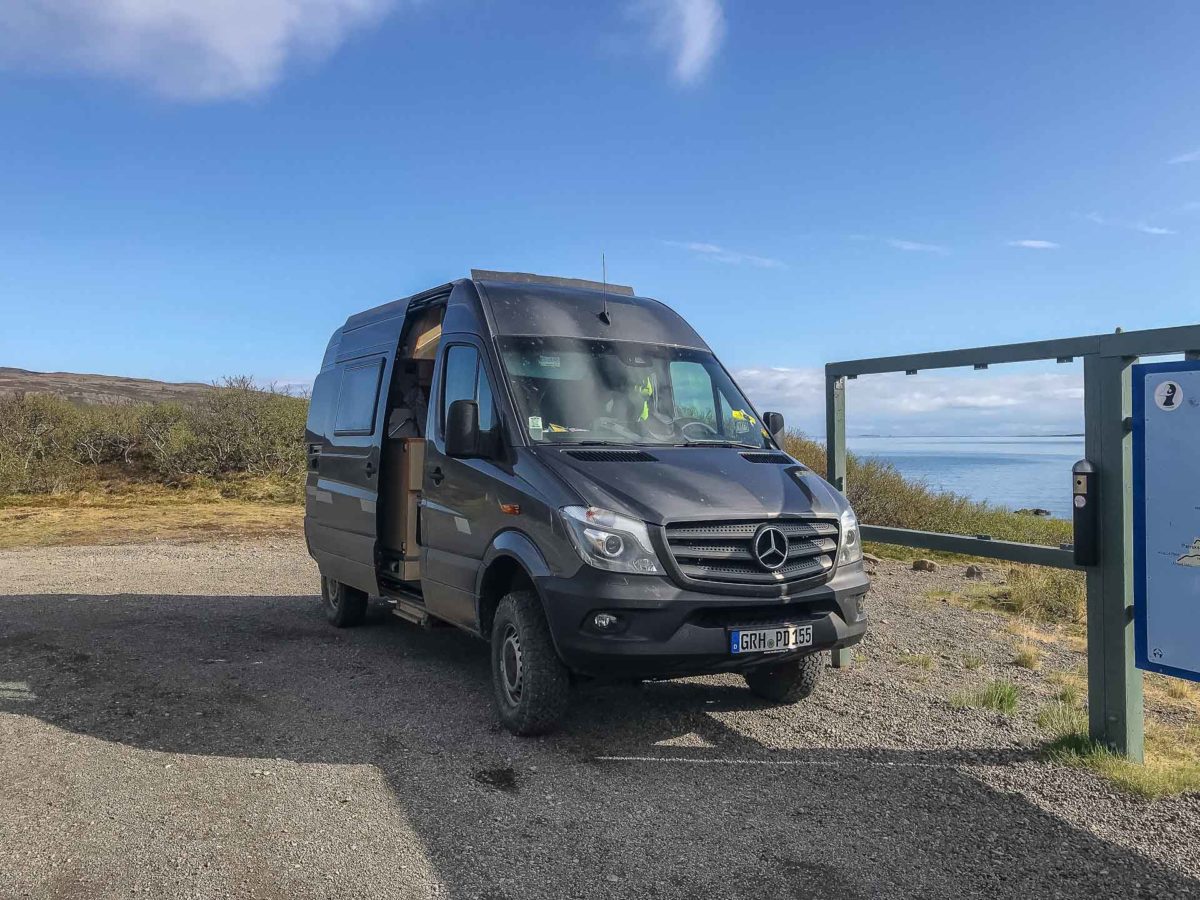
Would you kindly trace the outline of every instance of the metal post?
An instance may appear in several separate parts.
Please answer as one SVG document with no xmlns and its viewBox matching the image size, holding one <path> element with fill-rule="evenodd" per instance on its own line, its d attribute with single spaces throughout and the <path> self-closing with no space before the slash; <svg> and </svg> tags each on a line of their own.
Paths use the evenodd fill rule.
<svg viewBox="0 0 1200 900">
<path fill-rule="evenodd" d="M 826 375 L 826 422 L 827 480 L 840 491 L 845 492 L 846 484 L 845 378 Z M 848 648 L 831 651 L 831 666 L 838 669 L 849 668 L 852 662 L 852 651 Z"/>
<path fill-rule="evenodd" d="M 1135 668 L 1132 597 L 1132 450 L 1127 418 L 1131 413 L 1131 367 L 1135 357 L 1089 355 L 1084 359 L 1086 455 L 1098 467 L 1100 518 L 1099 528 L 1100 562 L 1087 572 L 1087 617 L 1089 732 L 1093 739 L 1141 763 L 1144 753 L 1143 689 L 1141 672 Z"/>
<path fill-rule="evenodd" d="M 845 399 L 846 378 L 826 375 L 826 414 L 827 468 L 826 479 L 840 491 L 845 492 L 846 462 Z"/>
</svg>

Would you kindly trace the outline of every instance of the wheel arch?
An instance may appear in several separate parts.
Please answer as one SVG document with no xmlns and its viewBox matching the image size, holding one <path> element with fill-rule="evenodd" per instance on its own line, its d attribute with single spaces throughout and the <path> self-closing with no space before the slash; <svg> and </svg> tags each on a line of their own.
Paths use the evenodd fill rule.
<svg viewBox="0 0 1200 900">
<path fill-rule="evenodd" d="M 520 532 L 510 530 L 497 534 L 484 556 L 478 574 L 475 594 L 477 628 L 481 637 L 489 638 L 496 609 L 501 599 L 514 589 L 527 589 L 533 592 L 544 606 L 544 602 L 537 584 L 537 579 L 549 575 L 550 570 L 536 544 L 526 535 Z"/>
</svg>

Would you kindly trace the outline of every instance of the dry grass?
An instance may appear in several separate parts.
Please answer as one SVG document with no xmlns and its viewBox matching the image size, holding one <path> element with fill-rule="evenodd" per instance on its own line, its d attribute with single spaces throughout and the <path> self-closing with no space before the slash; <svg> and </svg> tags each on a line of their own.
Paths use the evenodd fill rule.
<svg viewBox="0 0 1200 900">
<path fill-rule="evenodd" d="M 1080 624 L 1086 621 L 1086 584 L 1082 574 L 1076 571 L 1021 565 L 1009 569 L 1004 585 L 983 588 L 984 595 L 995 607 L 1034 622 Z"/>
<path fill-rule="evenodd" d="M 1012 662 L 1017 667 L 1033 670 L 1038 670 L 1041 666 L 1041 649 L 1032 644 L 1023 644 L 1016 648 Z"/>
<path fill-rule="evenodd" d="M 1160 706 L 1166 709 L 1178 710 L 1182 709 L 1190 711 L 1200 717 L 1200 694 L 1193 683 L 1176 678 L 1153 673 L 1146 673 L 1144 677 L 1144 695 L 1149 706 Z"/>
<path fill-rule="evenodd" d="M 279 502 L 276 485 L 269 481 L 248 481 L 230 485 L 201 484 L 185 489 L 173 489 L 155 485 L 125 485 L 119 490 L 50 495 L 14 495 L 0 499 L 0 549 L 35 546 L 105 544 L 143 541 L 252 536 L 296 532 L 302 527 L 303 508 L 298 504 Z"/>
<path fill-rule="evenodd" d="M 1068 683 L 1063 685 L 1056 694 L 1056 699 L 1060 702 L 1072 705 L 1078 705 L 1083 702 L 1084 693 L 1084 689 L 1077 685 Z"/>
<path fill-rule="evenodd" d="M 963 654 L 961 659 L 963 667 L 969 671 L 975 671 L 981 668 L 985 661 L 984 655 L 977 651 L 971 651 Z"/>
<path fill-rule="evenodd" d="M 1179 700 L 1187 700 L 1192 698 L 1194 693 L 1193 686 L 1189 683 L 1178 679 L 1174 679 L 1165 688 L 1165 692 L 1169 698 Z"/>
<path fill-rule="evenodd" d="M 935 662 L 931 655 L 923 653 L 904 652 L 897 657 L 898 662 L 902 664 L 926 670 L 932 670 L 935 666 Z"/>
</svg>

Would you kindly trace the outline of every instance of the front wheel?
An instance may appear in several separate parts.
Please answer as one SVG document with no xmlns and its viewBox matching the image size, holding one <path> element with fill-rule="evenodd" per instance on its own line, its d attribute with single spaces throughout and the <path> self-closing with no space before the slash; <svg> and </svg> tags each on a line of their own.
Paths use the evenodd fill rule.
<svg viewBox="0 0 1200 900">
<path fill-rule="evenodd" d="M 365 618 L 368 605 L 367 593 L 322 575 L 321 580 L 321 592 L 324 610 L 328 621 L 336 627 L 343 628 L 361 625 Z"/>
<path fill-rule="evenodd" d="M 512 733 L 523 736 L 542 734 L 552 730 L 566 711 L 569 697 L 569 672 L 557 656 L 539 599 L 532 592 L 520 591 L 507 594 L 499 604 L 494 619 L 491 638 L 491 661 L 495 702 L 501 722 Z"/>
<path fill-rule="evenodd" d="M 760 697 L 779 703 L 791 704 L 807 698 L 817 686 L 824 668 L 824 653 L 818 652 L 776 666 L 759 668 L 746 672 L 744 677 L 752 693 Z"/>
</svg>

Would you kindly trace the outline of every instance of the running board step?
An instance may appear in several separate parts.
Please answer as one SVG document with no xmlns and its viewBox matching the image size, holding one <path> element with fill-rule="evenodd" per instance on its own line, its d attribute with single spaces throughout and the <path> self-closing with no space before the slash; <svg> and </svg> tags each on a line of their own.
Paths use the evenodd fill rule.
<svg viewBox="0 0 1200 900">
<path fill-rule="evenodd" d="M 396 598 L 393 614 L 405 620 L 424 627 L 429 627 L 432 623 L 431 618 L 423 604 L 416 603 L 403 598 Z"/>
</svg>

